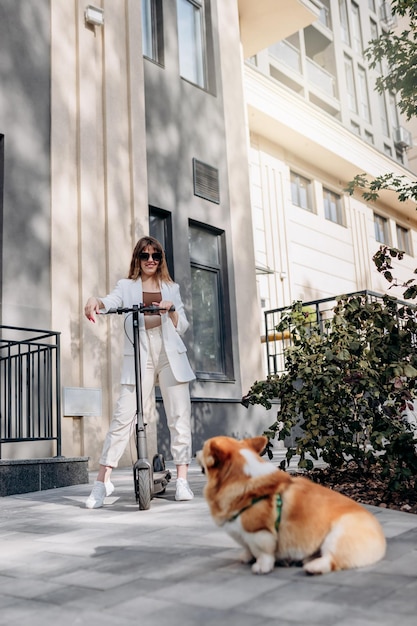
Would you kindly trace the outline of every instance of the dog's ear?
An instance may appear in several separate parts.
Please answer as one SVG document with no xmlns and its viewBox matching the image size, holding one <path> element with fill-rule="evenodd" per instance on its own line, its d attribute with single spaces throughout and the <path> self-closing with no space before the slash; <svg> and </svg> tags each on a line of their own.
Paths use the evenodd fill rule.
<svg viewBox="0 0 417 626">
<path fill-rule="evenodd" d="M 265 436 L 259 436 L 248 439 L 246 439 L 247 444 L 256 452 L 260 455 L 264 450 L 268 442 L 268 438 Z"/>
<path fill-rule="evenodd" d="M 227 450 L 223 447 L 220 441 L 214 438 L 206 442 L 207 448 L 206 455 L 205 459 L 207 467 L 213 467 L 223 463 L 229 455 Z"/>
</svg>

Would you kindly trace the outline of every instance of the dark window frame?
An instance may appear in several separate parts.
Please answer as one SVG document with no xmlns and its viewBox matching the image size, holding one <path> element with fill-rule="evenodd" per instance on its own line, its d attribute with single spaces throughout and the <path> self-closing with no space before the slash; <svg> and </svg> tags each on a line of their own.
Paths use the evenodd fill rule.
<svg viewBox="0 0 417 626">
<path fill-rule="evenodd" d="M 163 67 L 164 65 L 164 48 L 163 25 L 163 11 L 162 0 L 142 0 L 142 53 L 145 58 Z M 145 42 L 144 34 L 145 34 L 146 23 L 143 18 L 144 14 L 143 13 L 146 1 L 148 3 L 150 14 L 150 22 L 151 32 L 149 32 L 152 50 L 149 52 L 144 50 Z"/>
<path fill-rule="evenodd" d="M 180 30 L 179 15 L 179 7 L 177 1 L 177 17 L 178 51 L 179 56 L 178 60 L 181 79 L 211 94 L 216 96 L 215 62 L 214 58 L 213 27 L 211 11 L 211 0 L 182 0 L 200 11 L 200 22 L 201 64 L 202 80 L 199 81 L 197 75 L 197 80 L 192 76 L 188 76 L 182 71 L 181 64 L 181 46 L 184 41 L 187 47 L 191 40 L 187 37 L 184 39 Z"/>
<path fill-rule="evenodd" d="M 227 268 L 225 234 L 224 231 L 200 222 L 189 220 L 189 229 L 195 228 L 211 234 L 216 238 L 218 245 L 218 250 L 219 256 L 218 263 L 204 263 L 197 259 L 193 259 L 190 251 L 190 270 L 192 274 L 192 268 L 215 273 L 217 278 L 217 302 L 218 306 L 217 315 L 217 319 L 220 337 L 219 338 L 218 352 L 216 358 L 221 364 L 220 370 L 210 371 L 199 369 L 198 362 L 194 364 L 197 379 L 206 381 L 229 382 L 234 381 L 233 360 L 233 351 L 230 308 L 229 302 L 230 300 L 229 289 L 227 277 Z M 195 319 L 196 312 L 192 305 L 192 331 L 194 339 L 194 347 L 198 341 L 195 328 L 197 325 Z"/>
<path fill-rule="evenodd" d="M 205 17 L 205 9 L 204 0 L 177 0 L 178 45 L 180 76 L 182 78 L 206 91 L 208 85 L 207 58 L 207 53 Z M 195 29 L 193 34 L 198 36 L 192 38 L 183 36 L 180 27 L 180 3 L 198 11 L 199 25 L 199 33 Z M 184 71 L 184 67 L 181 63 L 181 59 L 187 57 L 193 59 L 193 69 L 197 76 L 193 76 Z M 191 51 L 187 48 L 193 43 L 193 38 L 197 44 L 196 49 Z M 192 28 L 195 28 L 196 23 L 194 14 Z M 186 50 L 187 54 L 183 54 L 182 50 Z M 189 53 L 197 53 L 197 55 Z"/>
<path fill-rule="evenodd" d="M 175 280 L 173 246 L 172 227 L 172 214 L 169 212 L 154 206 L 149 206 L 149 234 L 157 238 L 164 248 L 168 268 L 172 279 Z M 160 228 L 155 228 L 155 223 L 159 224 Z"/>
</svg>

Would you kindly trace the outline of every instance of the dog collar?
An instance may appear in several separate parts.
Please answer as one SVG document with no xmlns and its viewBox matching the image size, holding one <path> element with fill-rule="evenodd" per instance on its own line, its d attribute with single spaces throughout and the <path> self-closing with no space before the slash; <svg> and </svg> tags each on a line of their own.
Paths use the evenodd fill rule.
<svg viewBox="0 0 417 626">
<path fill-rule="evenodd" d="M 276 511 L 275 530 L 278 532 L 281 519 L 282 509 L 282 498 L 280 494 L 276 494 Z M 230 523 L 236 519 L 246 510 L 258 502 L 270 497 L 266 495 L 262 496 L 252 499 L 250 504 L 243 508 L 228 520 Z"/>
</svg>

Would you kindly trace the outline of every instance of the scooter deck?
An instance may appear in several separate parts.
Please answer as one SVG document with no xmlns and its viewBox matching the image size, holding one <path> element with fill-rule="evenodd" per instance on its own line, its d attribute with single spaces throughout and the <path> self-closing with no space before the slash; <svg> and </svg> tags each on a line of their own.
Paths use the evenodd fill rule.
<svg viewBox="0 0 417 626">
<path fill-rule="evenodd" d="M 171 479 L 172 476 L 170 470 L 165 470 L 161 472 L 157 472 L 153 474 L 153 490 L 154 496 L 164 492 L 166 487 Z"/>
</svg>

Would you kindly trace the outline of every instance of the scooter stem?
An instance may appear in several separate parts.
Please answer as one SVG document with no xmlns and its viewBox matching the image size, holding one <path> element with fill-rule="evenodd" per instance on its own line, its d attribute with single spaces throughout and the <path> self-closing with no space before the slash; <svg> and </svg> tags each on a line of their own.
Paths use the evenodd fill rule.
<svg viewBox="0 0 417 626">
<path fill-rule="evenodd" d="M 148 457 L 147 441 L 144 421 L 141 388 L 141 371 L 140 360 L 139 337 L 139 305 L 133 305 L 132 320 L 133 324 L 135 371 L 136 395 L 137 417 L 137 437 L 138 459 L 147 459 Z"/>
</svg>

